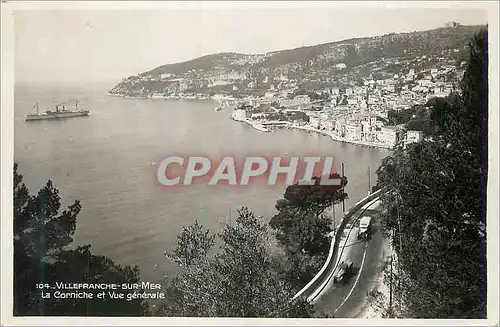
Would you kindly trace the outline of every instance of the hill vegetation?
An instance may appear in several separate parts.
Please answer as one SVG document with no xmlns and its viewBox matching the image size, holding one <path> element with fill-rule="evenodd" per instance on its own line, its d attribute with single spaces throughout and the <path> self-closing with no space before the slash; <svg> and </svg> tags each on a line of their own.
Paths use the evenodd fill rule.
<svg viewBox="0 0 500 327">
<path fill-rule="evenodd" d="M 413 68 L 420 71 L 443 64 L 443 62 L 459 63 L 467 58 L 467 42 L 481 26 L 458 26 L 440 28 L 432 30 L 353 39 L 260 54 L 221 53 L 208 55 L 184 62 L 163 65 L 137 75 L 125 78 L 109 92 L 118 95 L 149 96 L 155 93 L 166 95 L 181 93 L 195 93 L 208 95 L 221 92 L 236 96 L 244 94 L 264 94 L 268 89 L 297 87 L 310 90 L 334 85 L 341 86 L 351 79 L 361 82 L 365 79 L 385 79 Z"/>
<path fill-rule="evenodd" d="M 220 67 L 223 67 L 230 64 L 235 60 L 246 57 L 244 55 L 233 53 L 221 53 L 217 54 L 213 54 L 204 56 L 184 62 L 177 63 L 160 66 L 150 71 L 140 74 L 143 75 L 158 75 L 166 73 L 175 74 L 179 74 L 191 71 L 192 70 L 206 70 L 206 71 Z"/>
<path fill-rule="evenodd" d="M 424 125 L 432 127 L 426 132 L 433 137 L 398 150 L 384 160 L 378 171 L 378 186 L 390 190 L 383 198 L 382 203 L 386 210 L 382 218 L 382 223 L 387 234 L 391 235 L 398 261 L 395 271 L 390 274 L 393 285 L 395 303 L 388 308 L 385 316 L 413 318 L 486 318 L 486 210 L 488 89 L 488 72 L 483 68 L 488 66 L 487 29 L 479 31 L 470 43 L 470 54 L 460 90 L 443 99 L 430 103 L 430 114 L 423 119 Z M 391 117 L 391 119 L 412 119 L 408 117 Z"/>
<path fill-rule="evenodd" d="M 349 67 L 375 61 L 381 58 L 410 57 L 425 55 L 439 54 L 443 49 L 456 49 L 463 50 L 471 36 L 476 32 L 479 26 L 461 26 L 457 27 L 440 28 L 432 30 L 397 34 L 393 33 L 382 36 L 366 38 L 358 38 L 292 49 L 282 50 L 264 54 L 262 59 L 255 63 L 250 64 L 256 68 L 272 69 L 296 63 L 308 63 L 312 61 L 326 62 L 330 64 L 345 62 Z M 141 74 L 142 75 L 157 75 L 166 73 L 177 74 L 186 73 L 192 70 L 214 70 L 218 68 L 235 68 L 240 65 L 236 61 L 258 56 L 235 53 L 220 53 L 205 56 L 181 63 L 167 64 Z"/>
</svg>

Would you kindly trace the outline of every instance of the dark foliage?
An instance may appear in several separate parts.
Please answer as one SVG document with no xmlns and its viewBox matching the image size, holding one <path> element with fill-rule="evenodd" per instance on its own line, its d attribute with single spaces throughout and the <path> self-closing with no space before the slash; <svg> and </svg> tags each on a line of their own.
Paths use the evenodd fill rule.
<svg viewBox="0 0 500 327">
<path fill-rule="evenodd" d="M 36 316 L 138 316 L 147 314 L 147 305 L 139 300 L 126 301 L 107 298 L 102 300 L 95 299 L 58 299 L 54 298 L 55 290 L 51 290 L 51 298 L 41 298 L 41 289 L 36 289 L 36 284 L 48 284 L 52 287 L 61 282 L 76 283 L 135 283 L 139 281 L 139 271 L 137 267 L 119 266 L 107 257 L 91 254 L 89 245 L 77 247 L 74 251 L 65 249 L 73 241 L 72 237 L 76 227 L 76 219 L 81 209 L 81 203 L 77 200 L 65 210 L 60 213 L 60 198 L 50 179 L 37 195 L 30 195 L 15 164 L 14 171 L 14 316 L 36 315 Z"/>
<path fill-rule="evenodd" d="M 171 316 L 238 317 L 311 317 L 313 307 L 303 299 L 291 301 L 294 294 L 292 289 L 280 275 L 276 267 L 277 258 L 270 252 L 267 227 L 258 220 L 250 210 L 243 208 L 239 210 L 234 226 L 227 226 L 218 236 L 220 243 L 220 249 L 214 257 L 208 256 L 208 252 L 212 249 L 214 238 L 196 222 L 183 230 L 178 239 L 178 244 L 170 258 L 181 265 L 182 269 L 180 275 L 168 281 L 167 298 L 156 314 Z"/>
<path fill-rule="evenodd" d="M 487 168 L 486 164 L 488 87 L 487 82 L 487 32 L 485 28 L 475 36 L 470 45 L 470 57 L 461 86 L 461 92 L 442 100 L 432 100 L 430 118 L 437 128 L 433 138 L 411 146 L 405 150 L 400 149 L 384 160 L 378 172 L 380 186 L 391 190 L 381 199 L 387 211 L 381 218 L 386 231 L 394 233 L 393 241 L 397 250 L 401 272 L 395 285 L 395 295 L 401 299 L 402 309 L 398 314 L 404 317 L 433 318 L 482 318 L 486 316 L 485 280 L 486 262 L 485 251 L 486 229 L 485 211 L 486 201 L 485 193 Z"/>
<path fill-rule="evenodd" d="M 302 185 L 296 184 L 288 186 L 284 195 L 284 199 L 279 200 L 276 205 L 278 212 L 270 221 L 270 226 L 275 232 L 276 238 L 285 253 L 285 262 L 283 266 L 283 273 L 294 288 L 300 289 L 318 272 L 325 260 L 329 250 L 331 239 L 328 235 L 332 231 L 331 227 L 332 223 L 331 218 L 324 214 L 325 209 L 335 203 L 341 202 L 347 195 L 342 189 L 347 183 L 347 179 L 337 174 L 333 174 L 328 177 L 341 179 L 341 185 L 320 185 L 320 177 L 314 177 L 315 185 Z"/>
</svg>

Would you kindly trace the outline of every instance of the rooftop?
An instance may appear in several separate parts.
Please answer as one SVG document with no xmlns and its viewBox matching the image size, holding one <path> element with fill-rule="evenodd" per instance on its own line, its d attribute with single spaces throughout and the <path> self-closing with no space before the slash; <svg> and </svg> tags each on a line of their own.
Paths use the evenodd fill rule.
<svg viewBox="0 0 500 327">
<path fill-rule="evenodd" d="M 396 131 L 401 131 L 404 129 L 399 125 L 397 126 L 384 126 L 380 128 L 385 129 Z"/>
</svg>

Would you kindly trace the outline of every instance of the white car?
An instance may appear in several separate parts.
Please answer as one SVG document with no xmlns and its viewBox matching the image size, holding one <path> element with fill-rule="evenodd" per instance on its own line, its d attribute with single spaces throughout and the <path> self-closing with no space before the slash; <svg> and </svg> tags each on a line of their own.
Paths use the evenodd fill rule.
<svg viewBox="0 0 500 327">
<path fill-rule="evenodd" d="M 360 219 L 359 224 L 358 239 L 370 236 L 371 228 L 371 217 L 367 216 L 365 216 Z"/>
</svg>

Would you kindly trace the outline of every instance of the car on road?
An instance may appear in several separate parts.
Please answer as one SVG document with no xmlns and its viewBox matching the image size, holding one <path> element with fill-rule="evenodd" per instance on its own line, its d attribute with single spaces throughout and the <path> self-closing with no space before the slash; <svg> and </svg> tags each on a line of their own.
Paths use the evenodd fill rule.
<svg viewBox="0 0 500 327">
<path fill-rule="evenodd" d="M 359 222 L 358 239 L 369 237 L 371 234 L 371 217 L 367 216 L 365 216 L 361 218 Z"/>
<path fill-rule="evenodd" d="M 353 263 L 353 262 L 349 260 L 347 261 L 342 261 L 337 269 L 336 273 L 334 277 L 334 283 L 340 283 L 344 282 L 351 271 Z"/>
</svg>

